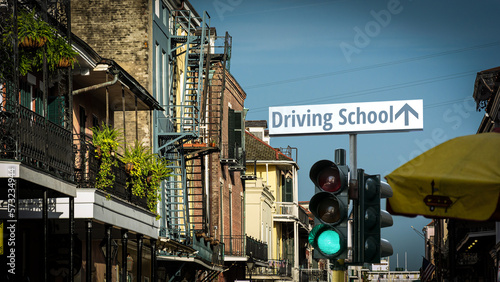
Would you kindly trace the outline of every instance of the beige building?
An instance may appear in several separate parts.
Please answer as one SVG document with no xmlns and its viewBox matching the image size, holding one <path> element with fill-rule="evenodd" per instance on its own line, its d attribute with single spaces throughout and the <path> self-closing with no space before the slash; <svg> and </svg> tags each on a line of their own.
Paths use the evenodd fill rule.
<svg viewBox="0 0 500 282">
<path fill-rule="evenodd" d="M 252 174 L 253 180 L 246 180 L 246 215 L 245 219 L 247 234 L 268 244 L 268 261 L 266 265 L 255 269 L 252 274 L 253 279 L 266 280 L 281 280 L 288 279 L 299 280 L 300 268 L 308 268 L 306 253 L 307 237 L 310 228 L 308 214 L 298 205 L 298 166 L 295 160 L 297 156 L 297 149 L 289 147 L 282 149 L 272 148 L 267 141 L 269 139 L 266 131 L 267 125 L 266 121 L 247 121 L 245 127 L 247 128 L 245 140 L 245 145 L 247 153 L 247 175 Z"/>
</svg>

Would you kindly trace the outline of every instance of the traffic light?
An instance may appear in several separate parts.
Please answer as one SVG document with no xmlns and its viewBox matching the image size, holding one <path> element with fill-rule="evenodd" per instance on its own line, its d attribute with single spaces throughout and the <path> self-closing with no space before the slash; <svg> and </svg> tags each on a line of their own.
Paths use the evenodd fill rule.
<svg viewBox="0 0 500 282">
<path fill-rule="evenodd" d="M 313 257 L 317 259 L 323 258 L 332 259 L 345 259 L 347 256 L 347 241 L 348 185 L 348 168 L 345 164 L 345 150 L 340 149 L 336 151 L 336 160 L 337 164 L 329 160 L 321 160 L 317 162 L 311 167 L 310 174 L 310 178 L 315 186 L 315 194 L 311 199 L 309 205 L 309 209 L 315 217 L 315 225 L 309 234 L 309 242 L 314 248 L 314 253 Z"/>
<path fill-rule="evenodd" d="M 358 169 L 359 217 L 356 219 L 359 230 L 359 241 L 357 245 L 359 256 L 364 263 L 379 263 L 381 257 L 391 256 L 393 252 L 392 245 L 386 240 L 381 237 L 381 228 L 392 226 L 393 222 L 392 218 L 386 211 L 382 211 L 380 203 L 381 197 L 387 198 L 392 196 L 392 190 L 388 184 L 380 181 L 380 175 L 369 175 L 364 173 L 364 170 Z"/>
</svg>

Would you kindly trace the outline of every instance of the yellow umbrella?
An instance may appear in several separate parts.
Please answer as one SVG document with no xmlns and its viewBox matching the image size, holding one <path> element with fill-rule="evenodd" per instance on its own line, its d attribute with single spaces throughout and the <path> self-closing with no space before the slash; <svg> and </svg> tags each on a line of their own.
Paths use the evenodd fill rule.
<svg viewBox="0 0 500 282">
<path fill-rule="evenodd" d="M 500 192 L 500 157 L 495 154 L 500 151 L 500 133 L 483 133 L 454 138 L 435 147 L 404 164 L 385 177 L 393 190 L 393 197 L 388 199 L 387 208 L 390 213 L 409 216 L 422 215 L 429 217 L 441 217 L 483 221 L 497 217 L 496 213 Z"/>
</svg>

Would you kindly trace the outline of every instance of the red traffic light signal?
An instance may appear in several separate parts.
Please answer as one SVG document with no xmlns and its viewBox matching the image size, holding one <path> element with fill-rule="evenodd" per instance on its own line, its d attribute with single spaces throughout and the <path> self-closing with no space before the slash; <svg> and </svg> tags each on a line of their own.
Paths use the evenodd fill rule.
<svg viewBox="0 0 500 282">
<path fill-rule="evenodd" d="M 331 161 L 327 160 L 322 160 L 317 162 L 311 167 L 310 174 L 310 178 L 316 187 L 326 192 L 338 193 L 347 187 L 347 181 L 348 183 L 347 175 L 345 171 L 340 169 L 336 164 Z"/>
</svg>

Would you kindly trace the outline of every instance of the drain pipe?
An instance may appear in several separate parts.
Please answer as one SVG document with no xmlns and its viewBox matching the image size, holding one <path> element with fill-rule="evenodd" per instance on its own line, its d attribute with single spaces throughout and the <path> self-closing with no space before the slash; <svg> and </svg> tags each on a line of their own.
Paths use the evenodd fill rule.
<svg viewBox="0 0 500 282">
<path fill-rule="evenodd" d="M 72 93 L 73 96 L 76 95 L 86 92 L 99 89 L 105 87 L 115 84 L 118 80 L 118 74 L 115 74 L 113 80 L 111 81 L 105 82 L 103 83 L 90 86 L 76 90 L 75 89 Z"/>
</svg>

